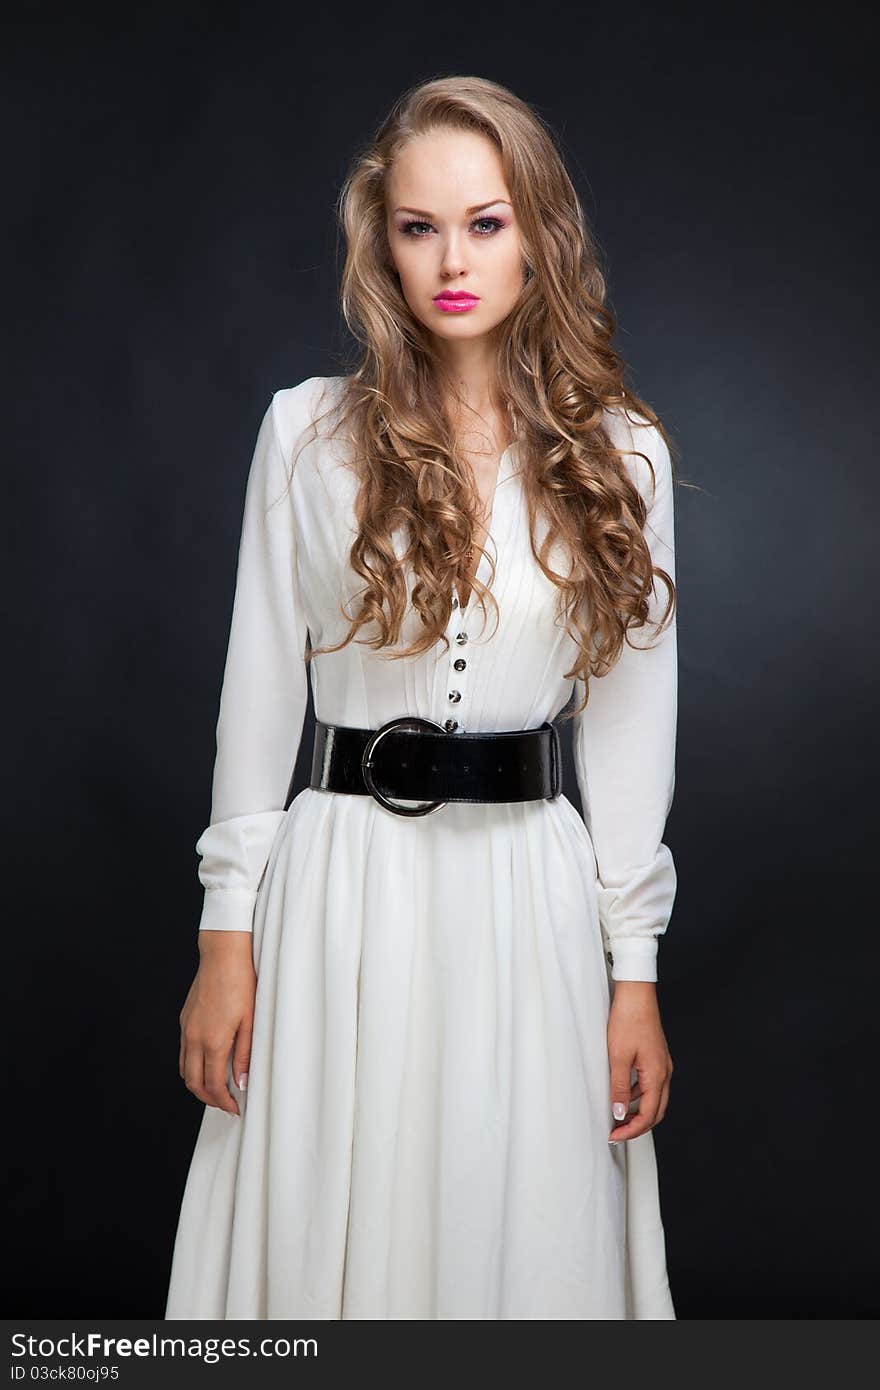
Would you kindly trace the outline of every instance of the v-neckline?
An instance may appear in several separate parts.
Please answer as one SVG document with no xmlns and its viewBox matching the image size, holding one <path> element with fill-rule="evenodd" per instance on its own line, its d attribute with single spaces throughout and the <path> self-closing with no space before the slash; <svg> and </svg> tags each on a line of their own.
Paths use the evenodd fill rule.
<svg viewBox="0 0 880 1390">
<path fill-rule="evenodd" d="M 490 542 L 495 550 L 497 562 L 498 549 L 497 544 L 498 496 L 500 487 L 510 474 L 510 464 L 518 442 L 514 440 L 502 453 L 500 458 L 491 500 L 491 505 L 487 522 L 485 542 L 474 576 L 485 584 L 488 576 L 489 562 L 488 549 Z M 462 614 L 469 612 L 474 599 L 474 583 L 471 582 L 467 603 L 462 606 L 457 584 L 453 586 L 453 592 L 457 600 Z"/>
</svg>

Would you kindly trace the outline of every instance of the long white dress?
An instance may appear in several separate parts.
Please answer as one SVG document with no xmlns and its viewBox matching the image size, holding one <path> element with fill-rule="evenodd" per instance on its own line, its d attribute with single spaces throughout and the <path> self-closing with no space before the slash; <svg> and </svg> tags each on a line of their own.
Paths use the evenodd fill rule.
<svg viewBox="0 0 880 1390">
<path fill-rule="evenodd" d="M 337 641 L 348 628 L 338 606 L 363 586 L 348 563 L 357 483 L 342 440 L 321 432 L 289 463 L 342 377 L 313 378 L 274 394 L 260 428 L 247 487 L 232 622 L 220 703 L 210 825 L 198 839 L 204 930 L 251 930 L 258 983 L 248 1089 L 235 1092 L 241 1118 L 206 1106 L 183 1194 L 166 1307 L 166 1319 L 673 1319 L 652 1133 L 612 1147 L 606 1025 L 615 979 L 656 979 L 657 937 L 666 930 L 675 892 L 675 868 L 662 838 L 673 794 L 677 691 L 676 628 L 634 639 L 609 675 L 593 681 L 589 705 L 574 729 L 575 766 L 587 824 L 566 797 L 513 804 L 452 803 L 421 817 L 400 817 L 368 797 L 304 789 L 284 808 L 307 709 L 306 645 Z M 555 617 L 555 589 L 533 561 L 515 444 L 501 458 L 487 547 L 495 557 L 499 628 L 473 595 L 449 622 L 450 647 L 400 661 L 356 642 L 313 661 L 311 676 L 315 711 L 324 722 L 373 728 L 406 713 L 485 732 L 537 727 L 560 713 L 572 693 L 573 642 Z M 608 412 L 613 442 L 648 454 L 657 472 L 656 494 L 644 459 L 632 455 L 626 465 L 651 504 L 646 535 L 657 563 L 674 575 L 672 478 L 668 451 L 655 427 Z"/>
</svg>

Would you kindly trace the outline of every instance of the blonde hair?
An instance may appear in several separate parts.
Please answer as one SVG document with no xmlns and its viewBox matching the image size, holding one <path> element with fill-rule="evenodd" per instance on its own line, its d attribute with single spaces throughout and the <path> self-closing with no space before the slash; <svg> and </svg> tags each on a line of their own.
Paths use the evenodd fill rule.
<svg viewBox="0 0 880 1390">
<path fill-rule="evenodd" d="M 420 636 L 395 656 L 418 655 L 444 640 L 452 611 L 452 587 L 473 541 L 479 501 L 443 404 L 456 390 L 425 329 L 408 308 L 392 263 L 386 228 L 386 180 L 398 154 L 411 139 L 442 128 L 480 132 L 498 151 L 518 223 L 527 268 L 521 298 L 495 333 L 496 390 L 517 423 L 517 447 L 529 511 L 531 548 L 537 564 L 559 590 L 558 614 L 582 651 L 568 677 L 581 677 L 588 702 L 590 674 L 603 674 L 615 663 L 629 628 L 646 624 L 655 576 L 669 589 L 661 626 L 675 610 L 676 588 L 669 573 L 653 565 L 643 530 L 648 508 L 603 425 L 605 408 L 635 412 L 671 442 L 657 415 L 622 382 L 625 366 L 611 344 L 616 319 L 605 305 L 606 283 L 582 207 L 549 129 L 531 108 L 503 86 L 479 77 L 450 76 L 418 84 L 401 95 L 369 143 L 354 156 L 336 207 L 345 243 L 340 300 L 346 323 L 363 349 L 335 406 L 347 424 L 360 483 L 350 564 L 364 583 L 348 634 L 337 645 L 315 648 L 309 655 L 339 650 L 368 624 L 377 630 L 365 643 L 377 650 L 396 645 L 410 601 L 423 623 Z M 410 536 L 405 558 L 415 577 L 411 595 L 391 535 L 402 523 Z M 564 575 L 549 567 L 550 549 L 561 542 L 571 557 Z M 535 547 L 534 521 L 541 510 L 551 524 L 539 549 Z M 476 598 L 496 605 L 490 584 L 472 579 Z"/>
</svg>

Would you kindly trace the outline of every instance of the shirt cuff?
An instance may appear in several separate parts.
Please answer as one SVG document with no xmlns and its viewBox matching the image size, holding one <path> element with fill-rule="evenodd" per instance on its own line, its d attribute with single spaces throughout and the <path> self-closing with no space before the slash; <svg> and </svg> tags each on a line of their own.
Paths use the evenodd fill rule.
<svg viewBox="0 0 880 1390">
<path fill-rule="evenodd" d="M 616 981 L 631 980 L 656 982 L 658 978 L 657 964 L 658 952 L 658 944 L 656 936 L 604 939 L 605 957 L 611 969 L 611 978 Z"/>
<path fill-rule="evenodd" d="M 198 930 L 240 931 L 253 932 L 253 926 L 256 898 L 256 893 L 238 889 L 207 888 L 204 893 L 202 912 Z"/>
</svg>

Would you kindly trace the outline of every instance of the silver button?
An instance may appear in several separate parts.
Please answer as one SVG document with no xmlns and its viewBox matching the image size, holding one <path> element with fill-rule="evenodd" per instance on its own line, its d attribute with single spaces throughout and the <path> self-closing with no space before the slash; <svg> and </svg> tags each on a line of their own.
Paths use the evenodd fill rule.
<svg viewBox="0 0 880 1390">
<path fill-rule="evenodd" d="M 468 641 L 468 636 L 466 632 L 463 631 L 456 634 L 455 640 L 459 645 L 463 645 Z"/>
<path fill-rule="evenodd" d="M 461 692 L 456 689 L 451 691 L 450 690 L 448 697 L 450 701 L 454 703 L 458 703 L 461 699 Z"/>
<path fill-rule="evenodd" d="M 461 671 L 465 669 L 467 664 L 465 660 L 461 658 L 454 660 L 453 666 L 456 671 Z"/>
<path fill-rule="evenodd" d="M 444 721 L 444 727 L 447 732 L 454 732 L 458 727 L 458 721 L 450 718 Z"/>
</svg>

